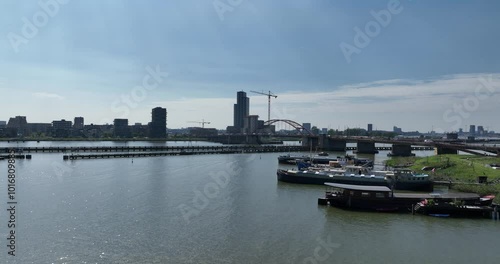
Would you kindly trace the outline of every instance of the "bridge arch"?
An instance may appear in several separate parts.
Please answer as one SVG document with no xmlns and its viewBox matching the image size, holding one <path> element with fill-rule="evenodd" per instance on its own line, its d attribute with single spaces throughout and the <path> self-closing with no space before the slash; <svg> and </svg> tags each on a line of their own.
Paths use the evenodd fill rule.
<svg viewBox="0 0 500 264">
<path fill-rule="evenodd" d="M 285 119 L 272 119 L 265 122 L 264 125 L 271 125 L 276 123 L 281 122 L 285 123 L 291 126 L 301 133 L 301 134 L 306 135 L 314 136 L 314 134 L 309 130 L 304 127 L 300 124 L 294 121 Z"/>
</svg>

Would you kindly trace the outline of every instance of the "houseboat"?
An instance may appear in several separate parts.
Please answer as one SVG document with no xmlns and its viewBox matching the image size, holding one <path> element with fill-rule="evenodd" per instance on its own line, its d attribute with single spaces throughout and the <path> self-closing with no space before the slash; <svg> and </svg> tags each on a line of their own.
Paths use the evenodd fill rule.
<svg viewBox="0 0 500 264">
<path fill-rule="evenodd" d="M 349 209 L 364 210 L 389 212 L 398 211 L 409 211 L 413 205 L 421 201 L 420 197 L 406 197 L 402 198 L 394 196 L 393 190 L 392 190 L 386 186 L 372 186 L 331 183 L 326 183 L 324 184 L 332 188 L 325 193 L 325 198 L 318 198 L 318 204 L 335 206 L 336 207 Z"/>
<path fill-rule="evenodd" d="M 378 186 L 384 186 L 398 190 L 429 191 L 433 191 L 433 182 L 427 174 L 416 174 L 406 170 L 384 171 L 377 171 L 361 166 L 345 166 L 344 169 L 334 168 L 321 168 L 313 167 L 303 168 L 299 170 L 289 170 L 277 169 L 277 177 L 278 181 L 303 184 L 315 184 L 322 185 L 328 182 L 333 183 Z"/>
</svg>

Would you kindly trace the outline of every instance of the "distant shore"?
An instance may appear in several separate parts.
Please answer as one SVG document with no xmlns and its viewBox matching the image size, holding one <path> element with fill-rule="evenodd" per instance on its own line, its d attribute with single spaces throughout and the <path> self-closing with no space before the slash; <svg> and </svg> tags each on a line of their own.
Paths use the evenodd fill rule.
<svg viewBox="0 0 500 264">
<path fill-rule="evenodd" d="M 171 138 L 161 139 L 139 138 L 100 138 L 96 139 L 82 138 L 42 138 L 38 139 L 28 138 L 16 138 L 12 139 L 4 138 L 0 138 L 0 142 L 8 142 L 6 141 L 15 142 L 21 142 L 56 141 L 60 141 L 67 142 L 71 141 L 92 142 L 117 141 L 121 142 L 134 141 L 148 141 L 155 142 L 176 141 L 207 141 L 207 138 Z"/>
</svg>

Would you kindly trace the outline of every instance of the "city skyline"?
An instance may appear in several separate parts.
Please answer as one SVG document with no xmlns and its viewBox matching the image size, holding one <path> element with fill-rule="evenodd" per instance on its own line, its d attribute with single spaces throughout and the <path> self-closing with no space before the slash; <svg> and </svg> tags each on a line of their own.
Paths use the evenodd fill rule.
<svg viewBox="0 0 500 264">
<path fill-rule="evenodd" d="M 395 126 L 389 129 L 382 129 L 371 123 L 365 124 L 365 127 L 361 126 L 363 125 L 350 127 L 347 126 L 335 128 L 318 126 L 308 122 L 300 123 L 303 127 L 310 131 L 311 127 L 315 127 L 319 130 L 333 130 L 344 131 L 348 129 L 361 129 L 367 132 L 378 131 L 394 132 L 399 133 L 409 132 L 430 133 L 434 132 L 441 133 L 462 133 L 476 135 L 480 135 L 486 132 L 490 133 L 496 133 L 498 132 L 492 129 L 486 124 L 473 124 L 458 128 L 456 131 L 444 131 L 446 132 L 435 131 L 434 128 L 428 131 L 416 129 L 417 130 L 410 130 Z M 85 117 L 79 116 L 74 117 L 74 122 L 69 119 L 58 119 L 48 122 L 28 122 L 28 117 L 17 115 L 4 120 L 0 120 L 0 128 L 7 127 L 12 119 L 17 124 L 21 118 L 24 122 L 33 125 L 48 125 L 55 126 L 56 123 L 68 123 L 70 128 L 79 129 L 83 129 L 84 126 L 90 126 L 95 125 L 100 126 L 105 125 L 112 126 L 116 126 L 116 122 L 126 122 L 128 127 L 139 126 L 147 126 L 156 123 L 150 121 L 145 123 L 137 122 L 133 122 L 126 118 L 115 118 L 112 123 L 85 123 Z M 200 126 L 173 127 L 169 127 L 166 122 L 168 109 L 160 107 L 156 107 L 151 110 L 152 119 L 162 123 L 159 125 L 154 125 L 156 130 L 163 126 L 163 122 L 166 128 L 171 129 L 178 129 L 195 128 Z M 244 121 L 239 119 L 245 119 L 249 117 L 253 117 L 258 118 L 258 115 L 248 115 L 244 118 L 241 115 L 240 111 L 237 106 L 239 104 L 234 104 L 233 113 L 233 122 L 240 123 Z M 249 99 L 244 91 L 239 91 L 237 94 L 237 102 L 245 102 L 243 108 L 247 108 L 249 101 Z M 224 131 L 228 128 L 234 130 L 234 126 L 230 125 L 225 128 L 215 128 L 215 129 Z M 190 123 L 203 123 L 202 122 L 198 122 L 190 121 Z M 242 127 L 238 129 L 242 129 L 245 127 L 242 123 Z M 228 131 L 226 132 L 233 133 L 235 131 Z M 290 130 L 295 130 L 294 128 L 290 127 Z M 241 130 L 241 134 L 246 132 Z M 160 137 L 167 136 L 162 134 Z M 204 121 L 203 122 L 204 123 L 209 123 Z"/>
<path fill-rule="evenodd" d="M 206 120 L 211 122 L 211 127 L 222 129 L 231 124 L 235 91 L 271 91 L 279 96 L 272 101 L 271 118 L 290 119 L 300 123 L 306 122 L 328 128 L 362 127 L 372 122 L 375 129 L 391 130 L 394 125 L 409 130 L 450 132 L 476 124 L 482 124 L 491 130 L 500 131 L 500 125 L 495 122 L 500 100 L 500 55 L 497 51 L 500 40 L 494 33 L 500 20 L 497 14 L 500 4 L 494 1 L 457 2 L 440 0 L 431 7 L 423 3 L 413 1 L 317 2 L 290 1 L 279 3 L 257 0 L 243 2 L 221 17 L 211 1 L 205 2 L 184 1 L 180 3 L 125 3 L 117 10 L 113 4 L 72 1 L 59 5 L 48 14 L 48 22 L 38 26 L 32 23 L 34 15 L 47 13 L 46 7 L 36 2 L 23 3 L 7 2 L 1 4 L 0 35 L 6 36 L 0 41 L 0 89 L 3 105 L 0 120 L 19 115 L 29 117 L 31 122 L 44 122 L 60 119 L 72 120 L 76 116 L 84 116 L 88 123 L 111 124 L 115 118 L 126 118 L 133 122 L 147 123 L 150 108 L 160 105 L 169 110 L 169 127 L 177 128 L 190 126 L 187 121 Z M 252 114 L 267 118 L 267 97 L 258 95 L 250 95 Z M 37 32 L 27 37 L 22 31 L 34 26 Z M 103 12 L 110 16 L 91 16 Z M 81 19 L 83 14 L 94 19 Z"/>
</svg>

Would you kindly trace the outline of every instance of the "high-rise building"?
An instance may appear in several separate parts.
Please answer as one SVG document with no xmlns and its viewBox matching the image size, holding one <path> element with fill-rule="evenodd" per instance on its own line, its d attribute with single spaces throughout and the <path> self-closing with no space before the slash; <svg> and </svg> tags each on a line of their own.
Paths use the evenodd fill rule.
<svg viewBox="0 0 500 264">
<path fill-rule="evenodd" d="M 114 119 L 114 124 L 113 133 L 114 137 L 126 138 L 130 137 L 130 130 L 128 126 L 128 119 Z"/>
<path fill-rule="evenodd" d="M 367 132 L 372 132 L 373 130 L 373 124 L 368 124 L 367 128 Z"/>
<path fill-rule="evenodd" d="M 485 134 L 484 127 L 482 126 L 478 126 L 477 128 L 477 132 L 480 136 L 481 135 Z"/>
<path fill-rule="evenodd" d="M 165 108 L 157 107 L 153 109 L 152 110 L 152 121 L 150 124 L 150 138 L 166 138 L 167 136 L 167 109 Z"/>
<path fill-rule="evenodd" d="M 84 127 L 84 118 L 82 117 L 75 117 L 74 119 L 74 123 L 73 128 L 79 130 L 83 129 Z"/>
<path fill-rule="evenodd" d="M 396 126 L 393 127 L 393 132 L 396 133 L 402 133 L 402 128 L 400 128 Z"/>
<path fill-rule="evenodd" d="M 5 121 L 0 121 L 0 128 L 5 128 L 7 124 L 7 122 Z"/>
<path fill-rule="evenodd" d="M 240 134 L 245 124 L 245 119 L 249 114 L 249 99 L 244 91 L 240 91 L 238 92 L 237 93 L 237 102 L 234 106 L 234 120 L 233 125 L 235 130 L 239 130 Z"/>
<path fill-rule="evenodd" d="M 469 134 L 474 135 L 476 133 L 475 126 L 476 125 L 470 125 L 469 130 Z"/>
<path fill-rule="evenodd" d="M 312 127 L 311 123 L 303 123 L 302 125 L 306 130 L 310 132 Z"/>
</svg>

